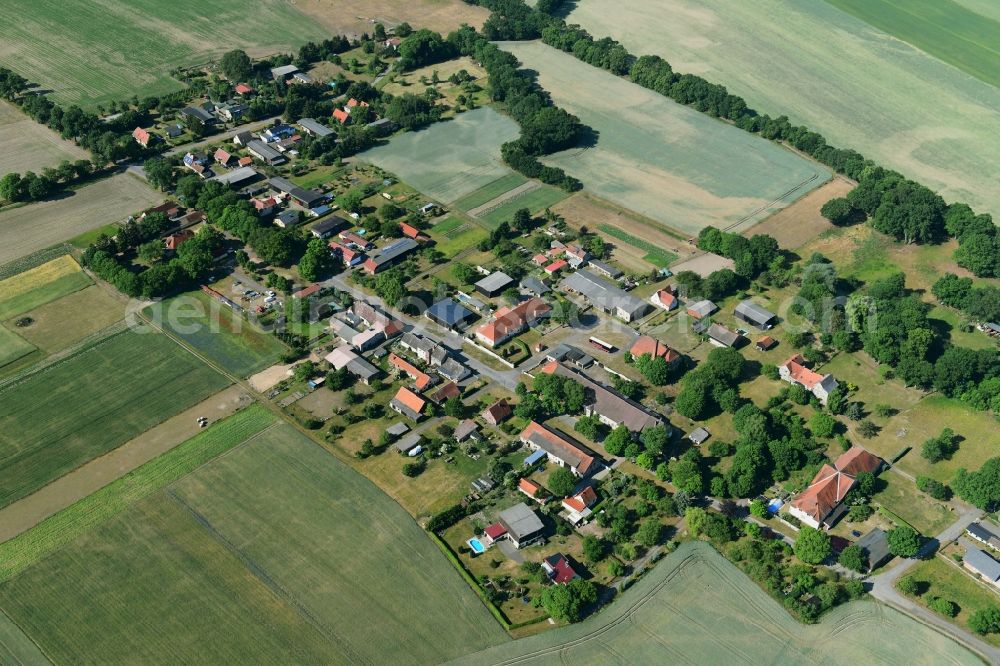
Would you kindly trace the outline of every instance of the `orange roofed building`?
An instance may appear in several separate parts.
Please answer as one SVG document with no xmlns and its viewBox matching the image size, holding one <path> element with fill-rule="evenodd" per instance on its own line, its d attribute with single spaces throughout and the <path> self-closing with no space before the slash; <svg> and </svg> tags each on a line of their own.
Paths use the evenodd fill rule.
<svg viewBox="0 0 1000 666">
<path fill-rule="evenodd" d="M 792 384 L 800 385 L 815 395 L 820 402 L 825 405 L 829 396 L 838 386 L 838 381 L 829 374 L 822 375 L 806 367 L 806 361 L 800 354 L 796 354 L 779 367 L 779 376 L 784 380 Z"/>
<path fill-rule="evenodd" d="M 395 411 L 409 418 L 414 421 L 419 421 L 422 417 L 426 402 L 423 398 L 405 387 L 400 387 L 396 395 L 390 402 L 390 407 Z"/>
<path fill-rule="evenodd" d="M 418 390 L 423 391 L 433 384 L 433 378 L 412 364 L 396 354 L 392 353 L 389 357 L 389 363 L 398 370 L 406 374 L 413 379 Z"/>
<path fill-rule="evenodd" d="M 679 360 L 681 356 L 679 353 L 653 337 L 647 335 L 643 335 L 637 338 L 630 349 L 630 352 L 633 357 L 638 358 L 644 354 L 648 354 L 652 357 L 662 357 L 668 364 Z"/>
<path fill-rule="evenodd" d="M 847 508 L 842 502 L 855 484 L 857 475 L 861 472 L 875 473 L 881 468 L 882 460 L 861 447 L 854 446 L 842 455 L 832 464 L 825 464 L 814 477 L 808 488 L 792 500 L 789 512 L 805 524 L 818 529 L 828 529 L 843 515 Z"/>
<path fill-rule="evenodd" d="M 569 468 L 577 476 L 584 477 L 598 469 L 600 465 L 595 454 L 562 434 L 552 430 L 532 420 L 520 434 L 520 441 L 533 450 L 540 450 L 545 451 L 550 461 L 561 466 Z"/>
<path fill-rule="evenodd" d="M 551 306 L 543 299 L 535 297 L 521 303 L 511 308 L 505 307 L 497 311 L 493 319 L 479 327 L 475 334 L 480 341 L 491 347 L 495 347 L 504 343 L 524 331 L 540 318 L 551 311 Z"/>
</svg>

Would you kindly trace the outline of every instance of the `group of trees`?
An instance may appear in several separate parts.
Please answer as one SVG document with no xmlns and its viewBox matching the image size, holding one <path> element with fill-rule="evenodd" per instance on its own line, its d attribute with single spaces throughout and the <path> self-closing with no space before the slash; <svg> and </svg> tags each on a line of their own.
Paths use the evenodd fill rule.
<svg viewBox="0 0 1000 666">
<path fill-rule="evenodd" d="M 978 471 L 967 471 L 964 467 L 958 470 L 952 483 L 955 492 L 964 500 L 983 510 L 994 510 L 1000 502 L 1000 457 L 994 457 L 984 462 Z"/>
<path fill-rule="evenodd" d="M 679 413 L 693 420 L 701 420 L 718 407 L 728 411 L 727 406 L 734 411 L 739 405 L 737 386 L 742 378 L 744 367 L 744 359 L 740 352 L 731 348 L 715 348 L 709 354 L 707 360 L 685 376 L 675 402 L 675 407 Z"/>
<path fill-rule="evenodd" d="M 723 231 L 708 225 L 699 232 L 697 243 L 699 249 L 721 255 L 734 261 L 735 274 L 747 279 L 753 279 L 769 268 L 775 261 L 783 258 L 783 254 L 774 238 L 766 234 L 756 234 L 748 238 L 740 234 Z"/>
<path fill-rule="evenodd" d="M 975 286 L 971 278 L 961 278 L 952 273 L 947 273 L 932 284 L 932 293 L 941 303 L 962 311 L 975 321 L 1000 322 L 1000 288 L 991 285 Z"/>
<path fill-rule="evenodd" d="M 87 177 L 93 173 L 93 164 L 87 160 L 78 160 L 73 163 L 64 160 L 57 168 L 45 168 L 39 175 L 29 170 L 22 175 L 17 172 L 9 172 L 0 179 L 0 199 L 12 202 L 23 201 L 37 201 L 46 199 L 63 186 Z"/>
<path fill-rule="evenodd" d="M 539 421 L 556 414 L 578 414 L 582 412 L 585 402 L 585 394 L 583 386 L 571 378 L 553 374 L 540 373 L 533 379 L 533 391 L 529 392 L 523 384 L 518 385 L 517 390 L 520 400 L 514 410 L 516 415 L 522 418 Z"/>
</svg>

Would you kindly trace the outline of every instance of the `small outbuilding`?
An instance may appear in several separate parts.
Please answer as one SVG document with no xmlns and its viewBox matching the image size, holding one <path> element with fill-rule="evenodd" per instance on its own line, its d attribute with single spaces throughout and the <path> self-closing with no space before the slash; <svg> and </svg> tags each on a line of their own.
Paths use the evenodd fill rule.
<svg viewBox="0 0 1000 666">
<path fill-rule="evenodd" d="M 738 303 L 734 311 L 735 317 L 762 330 L 768 330 L 772 328 L 777 321 L 777 316 L 751 300 L 748 299 Z"/>
<path fill-rule="evenodd" d="M 475 289 L 484 295 L 491 298 L 501 293 L 507 288 L 514 284 L 514 280 L 508 275 L 500 271 L 495 271 L 481 280 L 475 283 Z"/>
</svg>

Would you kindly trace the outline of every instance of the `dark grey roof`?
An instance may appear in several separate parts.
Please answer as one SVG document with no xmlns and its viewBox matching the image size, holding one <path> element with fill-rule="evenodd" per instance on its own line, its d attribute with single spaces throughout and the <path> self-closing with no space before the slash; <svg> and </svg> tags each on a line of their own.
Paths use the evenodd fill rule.
<svg viewBox="0 0 1000 666">
<path fill-rule="evenodd" d="M 592 356 L 573 346 L 563 343 L 561 343 L 550 350 L 546 355 L 548 359 L 558 361 L 568 361 L 585 368 L 593 364 L 595 360 Z"/>
<path fill-rule="evenodd" d="M 284 210 L 276 218 L 286 225 L 290 225 L 299 224 L 301 221 L 301 217 L 298 211 L 294 210 Z"/>
<path fill-rule="evenodd" d="M 318 122 L 318 121 L 312 118 L 302 118 L 297 121 L 297 125 L 319 137 L 327 136 L 334 133 L 334 131 Z"/>
<path fill-rule="evenodd" d="M 210 113 L 203 109 L 198 107 L 187 107 L 181 110 L 182 114 L 193 117 L 199 120 L 203 123 L 213 121 L 214 117 Z"/>
<path fill-rule="evenodd" d="M 252 140 L 247 143 L 246 147 L 261 158 L 267 161 L 271 161 L 279 159 L 284 159 L 283 155 L 278 151 L 272 148 L 264 142 L 259 140 Z"/>
<path fill-rule="evenodd" d="M 407 453 L 418 446 L 421 440 L 421 435 L 417 432 L 399 440 L 394 446 L 402 453 Z"/>
<path fill-rule="evenodd" d="M 477 289 L 483 292 L 490 293 L 495 293 L 504 289 L 515 281 L 510 276 L 500 271 L 495 271 L 474 284 Z"/>
<path fill-rule="evenodd" d="M 460 381 L 471 374 L 471 370 L 460 362 L 453 358 L 448 358 L 438 367 L 437 372 L 444 377 L 453 381 Z"/>
<path fill-rule="evenodd" d="M 585 270 L 578 270 L 562 280 L 561 287 L 581 294 L 591 303 L 607 311 L 623 311 L 632 319 L 644 313 L 650 306 L 647 302 L 632 295 L 617 286 L 606 282 L 595 275 Z"/>
<path fill-rule="evenodd" d="M 507 529 L 508 533 L 518 540 L 541 531 L 544 527 L 542 522 L 531 508 L 522 502 L 499 513 L 498 519 Z"/>
<path fill-rule="evenodd" d="M 589 264 L 596 269 L 605 274 L 613 278 L 617 278 L 623 275 L 623 272 L 619 269 L 609 264 L 599 260 L 590 259 Z"/>
<path fill-rule="evenodd" d="M 732 346 L 739 340 L 740 335 L 714 322 L 707 330 L 707 335 L 714 340 L 715 340 L 728 346 Z"/>
<path fill-rule="evenodd" d="M 268 180 L 270 186 L 279 191 L 288 194 L 305 205 L 310 207 L 324 198 L 324 194 L 314 190 L 303 188 L 282 177 L 273 177 Z"/>
<path fill-rule="evenodd" d="M 468 320 L 476 317 L 475 313 L 450 298 L 446 298 L 430 306 L 425 312 L 426 316 L 447 326 L 454 326 Z"/>
<path fill-rule="evenodd" d="M 709 431 L 703 427 L 699 427 L 687 435 L 687 438 L 695 444 L 700 444 L 707 440 L 710 436 Z"/>
<path fill-rule="evenodd" d="M 400 436 L 404 434 L 410 430 L 409 426 L 402 422 L 398 422 L 387 428 L 386 431 L 389 434 L 395 436 Z"/>
<path fill-rule="evenodd" d="M 381 371 L 375 366 L 370 363 L 363 358 L 359 357 L 349 361 L 346 367 L 353 374 L 363 380 L 367 381 L 379 375 Z"/>
<path fill-rule="evenodd" d="M 414 239 L 404 238 L 395 241 L 377 251 L 369 260 L 374 263 L 376 267 L 396 260 L 419 247 L 419 245 Z"/>
<path fill-rule="evenodd" d="M 964 558 L 964 562 L 972 568 L 984 578 L 992 582 L 1000 581 L 1000 562 L 998 562 L 983 551 L 975 548 L 967 548 Z"/>
<path fill-rule="evenodd" d="M 542 296 L 552 290 L 540 279 L 533 277 L 527 277 L 522 279 L 520 283 L 521 288 L 526 290 L 538 296 Z"/>
<path fill-rule="evenodd" d="M 290 64 L 272 68 L 271 71 L 272 77 L 276 79 L 286 77 L 300 70 L 297 66 Z"/>
<path fill-rule="evenodd" d="M 321 234 L 326 234 L 342 226 L 347 226 L 348 222 L 344 218 L 337 216 L 331 216 L 325 220 L 318 222 L 312 227 L 312 231 Z"/>
<path fill-rule="evenodd" d="M 718 310 L 718 306 L 709 300 L 701 300 L 687 306 L 687 310 L 703 317 L 707 316 Z"/>
<path fill-rule="evenodd" d="M 751 300 L 747 299 L 737 304 L 734 313 L 760 327 L 766 326 L 777 316 Z"/>
<path fill-rule="evenodd" d="M 881 528 L 874 528 L 855 543 L 866 555 L 870 569 L 876 568 L 892 557 L 889 547 L 886 533 Z"/>
</svg>

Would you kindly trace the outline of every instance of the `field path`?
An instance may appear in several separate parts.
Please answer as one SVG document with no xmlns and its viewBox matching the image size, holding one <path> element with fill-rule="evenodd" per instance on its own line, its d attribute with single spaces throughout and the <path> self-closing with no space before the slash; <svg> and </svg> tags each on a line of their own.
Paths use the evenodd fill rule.
<svg viewBox="0 0 1000 666">
<path fill-rule="evenodd" d="M 482 205 L 468 211 L 468 215 L 478 217 L 490 213 L 495 209 L 514 199 L 518 198 L 542 186 L 538 181 L 531 180 L 513 189 L 506 192 Z"/>
<path fill-rule="evenodd" d="M 200 431 L 195 420 L 200 416 L 207 416 L 211 423 L 230 415 L 252 401 L 250 396 L 241 386 L 231 386 L 200 403 L 170 418 L 108 453 L 87 463 L 74 471 L 54 481 L 31 495 L 0 510 L 0 542 L 6 541 L 29 529 L 43 520 L 186 441 Z"/>
</svg>

